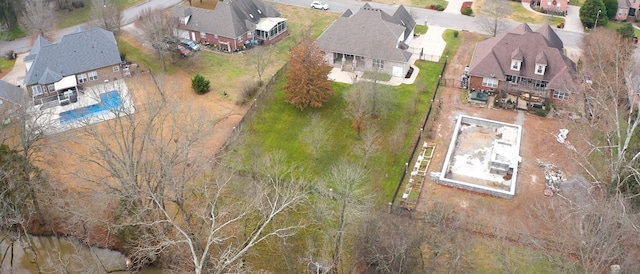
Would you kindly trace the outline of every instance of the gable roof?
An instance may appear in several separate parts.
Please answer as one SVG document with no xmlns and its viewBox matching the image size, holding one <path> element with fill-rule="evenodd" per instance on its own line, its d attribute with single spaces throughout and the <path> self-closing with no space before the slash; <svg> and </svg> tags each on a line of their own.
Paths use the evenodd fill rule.
<svg viewBox="0 0 640 274">
<path fill-rule="evenodd" d="M 543 35 L 548 41 L 550 45 L 557 48 L 561 50 L 564 48 L 562 40 L 559 37 L 555 31 L 551 28 L 549 24 L 544 24 L 539 28 L 535 31 Z"/>
<path fill-rule="evenodd" d="M 316 45 L 324 51 L 331 52 L 337 52 L 379 59 L 404 62 L 407 62 L 411 56 L 411 52 L 401 49 L 400 43 L 409 35 L 415 26 L 415 20 L 405 18 L 406 14 L 410 16 L 404 7 L 400 6 L 392 16 L 379 9 L 372 8 L 369 4 L 365 4 L 362 8 L 355 13 L 348 10 L 331 25 L 324 32 L 316 41 Z"/>
<path fill-rule="evenodd" d="M 115 37 L 112 32 L 99 28 L 95 28 L 90 30 L 84 30 L 71 34 L 63 36 L 59 43 L 51 44 L 47 44 L 41 39 L 39 50 L 37 48 L 33 64 L 27 72 L 24 81 L 25 85 L 44 84 L 49 84 L 58 81 L 64 77 L 121 63 L 120 55 Z"/>
<path fill-rule="evenodd" d="M 553 41 L 557 36 L 553 30 L 541 27 L 542 32 L 532 31 L 527 24 L 523 23 L 511 31 L 483 41 L 477 44 L 470 65 L 470 75 L 481 77 L 495 77 L 501 80 L 505 79 L 506 75 L 516 75 L 534 79 L 548 81 L 547 88 L 566 88 L 565 83 L 566 77 L 571 77 L 575 71 L 575 63 L 562 53 L 561 41 Z M 518 57 L 522 55 L 522 63 L 519 71 L 511 70 L 511 62 L 514 56 Z M 544 76 L 535 74 L 536 63 L 546 65 Z"/>
<path fill-rule="evenodd" d="M 24 105 L 25 99 L 25 93 L 23 89 L 2 80 L 0 80 L 0 99 L 13 103 L 20 106 Z"/>
<path fill-rule="evenodd" d="M 46 46 L 51 45 L 51 42 L 49 41 L 41 35 L 38 35 L 31 50 L 30 49 L 29 55 L 24 58 L 24 62 L 29 61 L 35 59 L 35 58 L 39 52 L 40 48 Z"/>
<path fill-rule="evenodd" d="M 272 17 L 281 17 L 281 12 L 259 0 L 228 0 L 218 2 L 214 10 L 178 5 L 174 8 L 172 14 L 180 18 L 188 17 L 185 26 L 186 29 L 224 36 L 232 38 L 238 37 L 247 32 L 254 31 L 260 19 Z"/>
</svg>

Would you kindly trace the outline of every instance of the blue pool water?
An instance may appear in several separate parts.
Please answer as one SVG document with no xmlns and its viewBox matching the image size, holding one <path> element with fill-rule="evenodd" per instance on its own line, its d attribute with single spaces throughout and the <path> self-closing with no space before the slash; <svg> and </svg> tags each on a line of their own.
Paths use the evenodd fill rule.
<svg viewBox="0 0 640 274">
<path fill-rule="evenodd" d="M 60 121 L 62 124 L 93 116 L 102 113 L 114 110 L 118 110 L 122 109 L 123 105 L 119 92 L 115 90 L 101 94 L 100 95 L 100 103 L 91 105 L 84 107 L 60 113 Z"/>
</svg>

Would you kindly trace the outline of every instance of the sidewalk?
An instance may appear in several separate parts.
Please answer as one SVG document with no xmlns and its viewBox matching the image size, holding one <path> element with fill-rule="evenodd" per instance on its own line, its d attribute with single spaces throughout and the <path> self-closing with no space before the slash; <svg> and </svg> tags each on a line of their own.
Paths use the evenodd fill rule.
<svg viewBox="0 0 640 274">
<path fill-rule="evenodd" d="M 429 26 L 427 33 L 414 38 L 410 45 L 410 47 L 418 49 L 424 49 L 423 55 L 427 60 L 437 62 L 439 61 L 446 47 L 446 43 L 442 37 L 443 33 L 446 28 L 435 26 Z M 339 68 L 334 67 L 328 76 L 333 81 L 352 84 L 356 81 L 365 81 L 367 80 L 362 78 L 362 71 L 349 72 L 343 71 Z M 419 69 L 414 65 L 416 60 L 420 59 L 420 52 L 414 52 L 409 61 L 414 70 L 410 78 L 398 77 L 393 77 L 388 81 L 383 82 L 379 81 L 378 83 L 387 85 L 396 86 L 403 84 L 413 84 L 419 73 Z"/>
</svg>

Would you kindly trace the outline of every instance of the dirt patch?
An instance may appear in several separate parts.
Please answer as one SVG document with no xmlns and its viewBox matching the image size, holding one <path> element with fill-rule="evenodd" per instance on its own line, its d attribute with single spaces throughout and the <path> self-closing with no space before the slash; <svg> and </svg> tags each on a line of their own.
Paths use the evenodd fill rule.
<svg viewBox="0 0 640 274">
<path fill-rule="evenodd" d="M 568 178 L 580 173 L 581 169 L 573 158 L 573 151 L 565 144 L 560 144 L 556 140 L 559 129 L 563 127 L 564 120 L 541 117 L 536 115 L 509 110 L 495 109 L 488 105 L 481 106 L 464 101 L 463 91 L 457 87 L 441 87 L 436 101 L 439 106 L 435 113 L 435 118 L 428 123 L 432 133 L 428 142 L 437 146 L 428 172 L 440 172 L 442 168 L 457 117 L 461 114 L 509 123 L 519 124 L 523 125 L 520 154 L 523 158 L 518 171 L 518 179 L 515 198 L 511 200 L 476 193 L 440 185 L 427 178 L 416 210 L 425 211 L 430 203 L 438 201 L 455 205 L 469 222 L 495 227 L 513 229 L 517 225 L 523 224 L 535 231 L 537 221 L 528 214 L 528 206 L 537 200 L 550 198 L 543 196 L 545 185 L 543 169 L 537 165 L 538 161 L 550 161 L 560 167 Z M 482 36 L 465 32 L 461 34 L 463 40 L 457 54 L 450 61 L 445 73 L 446 78 L 459 79 L 469 61 L 476 43 Z"/>
</svg>

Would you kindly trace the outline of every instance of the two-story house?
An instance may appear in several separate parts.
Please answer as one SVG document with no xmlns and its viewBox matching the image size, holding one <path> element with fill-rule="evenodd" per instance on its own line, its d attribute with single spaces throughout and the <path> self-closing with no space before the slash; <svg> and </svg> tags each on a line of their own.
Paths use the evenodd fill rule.
<svg viewBox="0 0 640 274">
<path fill-rule="evenodd" d="M 50 105 L 63 105 L 76 102 L 80 86 L 87 87 L 113 80 L 121 79 L 123 75 L 120 66 L 122 61 L 114 34 L 110 31 L 98 28 L 87 30 L 80 29 L 74 33 L 63 36 L 58 43 L 52 43 L 40 36 L 36 40 L 28 56 L 24 59 L 27 70 L 24 83 L 33 100 L 35 105 L 45 104 Z"/>
<path fill-rule="evenodd" d="M 482 90 L 491 90 L 497 92 L 504 92 L 519 96 L 524 93 L 545 99 L 566 100 L 569 96 L 576 68 L 575 63 L 563 53 L 563 42 L 547 23 L 534 32 L 528 24 L 524 23 L 510 31 L 478 43 L 473 54 L 469 70 L 469 89 Z"/>
</svg>

